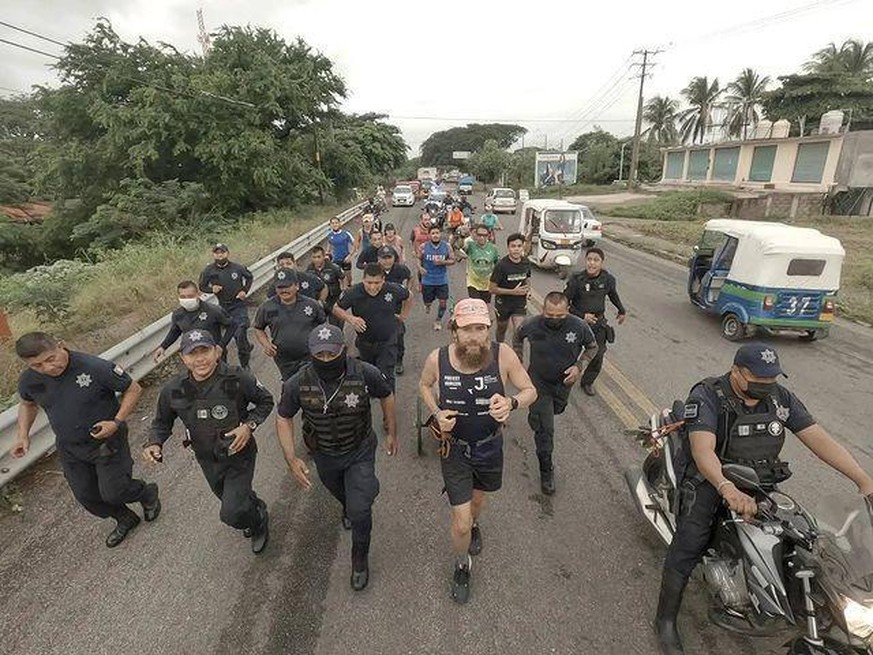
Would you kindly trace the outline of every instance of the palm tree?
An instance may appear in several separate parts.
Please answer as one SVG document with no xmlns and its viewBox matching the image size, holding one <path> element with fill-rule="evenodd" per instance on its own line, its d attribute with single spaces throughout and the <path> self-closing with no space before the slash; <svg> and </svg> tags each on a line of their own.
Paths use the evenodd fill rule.
<svg viewBox="0 0 873 655">
<path fill-rule="evenodd" d="M 741 137 L 746 140 L 748 126 L 756 124 L 760 117 L 758 108 L 763 98 L 771 79 L 767 76 L 762 77 L 751 68 L 746 68 L 736 79 L 727 86 L 726 90 L 729 94 L 726 98 L 728 109 L 727 126 L 729 135 L 733 137 Z"/>
<path fill-rule="evenodd" d="M 660 145 L 674 145 L 678 140 L 678 135 L 676 127 L 678 104 L 674 99 L 667 97 L 653 96 L 646 104 L 642 118 L 649 124 L 648 132 L 648 141 Z"/>
<path fill-rule="evenodd" d="M 813 58 L 804 65 L 804 70 L 809 73 L 827 74 L 832 73 L 846 73 L 854 75 L 873 75 L 873 42 L 865 42 L 855 39 L 845 41 L 839 48 L 832 42 L 826 47 L 814 53 Z"/>
<path fill-rule="evenodd" d="M 710 83 L 706 76 L 692 78 L 690 84 L 680 93 L 690 106 L 680 113 L 682 142 L 690 141 L 695 144 L 699 138 L 701 142 L 712 124 L 712 114 L 717 105 L 717 101 L 722 92 L 717 78 Z"/>
</svg>

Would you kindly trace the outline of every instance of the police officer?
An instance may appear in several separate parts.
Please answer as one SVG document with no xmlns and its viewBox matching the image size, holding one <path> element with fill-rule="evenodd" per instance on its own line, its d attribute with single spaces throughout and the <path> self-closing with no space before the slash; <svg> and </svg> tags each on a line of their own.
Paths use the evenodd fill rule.
<svg viewBox="0 0 873 655">
<path fill-rule="evenodd" d="M 295 257 L 292 252 L 285 251 L 277 254 L 275 271 L 286 269 L 296 271 L 298 282 L 298 291 L 300 295 L 325 303 L 328 295 L 328 291 L 325 283 L 320 277 L 308 271 L 301 271 L 297 266 Z M 267 291 L 267 298 L 271 299 L 276 297 L 276 284 L 274 279 L 271 283 Z"/>
<path fill-rule="evenodd" d="M 327 259 L 323 246 L 316 246 L 311 250 L 310 263 L 307 271 L 318 277 L 324 284 L 327 289 L 327 294 L 324 300 L 324 309 L 330 322 L 339 325 L 341 321 L 332 315 L 332 309 L 342 292 L 341 283 L 345 275 L 341 267 Z"/>
<path fill-rule="evenodd" d="M 471 555 L 478 555 L 482 549 L 482 538 L 479 521 L 487 493 L 497 491 L 502 485 L 503 461 L 503 444 L 502 427 L 513 410 L 530 406 L 536 398 L 536 391 L 524 367 L 510 347 L 491 340 L 489 309 L 483 300 L 467 298 L 456 303 L 450 325 L 453 343 L 429 353 L 418 385 L 422 401 L 432 414 L 429 422 L 443 443 L 441 466 L 444 483 L 452 511 L 451 532 L 455 557 L 452 584 L 452 599 L 461 604 L 468 602 L 470 592 Z M 505 390 L 509 382 L 519 391 L 515 396 L 509 396 Z M 438 398 L 433 391 L 434 385 L 438 385 Z"/>
<path fill-rule="evenodd" d="M 553 290 L 544 299 L 542 314 L 528 318 L 514 334 L 513 346 L 519 359 L 523 359 L 523 341 L 528 340 L 530 347 L 530 361 L 528 372 L 537 390 L 537 399 L 529 409 L 528 422 L 533 431 L 539 465 L 542 492 L 547 496 L 555 493 L 554 469 L 552 460 L 554 429 L 554 418 L 565 410 L 572 385 L 579 379 L 585 366 L 596 355 L 597 347 L 594 336 L 589 326 L 580 318 L 570 314 L 568 300 L 562 293 Z"/>
<path fill-rule="evenodd" d="M 386 429 L 386 448 L 389 455 L 397 453 L 395 401 L 390 387 L 382 374 L 373 365 L 348 357 L 341 329 L 328 323 L 314 329 L 308 336 L 311 361 L 284 384 L 276 421 L 277 436 L 292 475 L 302 488 L 310 490 L 309 468 L 295 453 L 293 417 L 302 409 L 302 436 L 324 485 L 343 507 L 344 525 L 352 529 L 352 564 L 351 587 L 358 592 L 367 586 L 369 577 L 368 558 L 372 527 L 372 505 L 379 491 L 379 484 L 375 471 L 376 436 L 372 427 L 371 398 L 380 399 Z"/>
<path fill-rule="evenodd" d="M 583 390 L 588 396 L 594 396 L 595 392 L 592 385 L 601 371 L 603 359 L 607 348 L 607 342 L 612 343 L 614 339 L 614 329 L 607 322 L 605 303 L 607 296 L 617 310 L 617 322 L 620 326 L 626 318 L 626 311 L 618 295 L 615 278 L 609 272 L 602 268 L 605 255 L 600 248 L 592 247 L 586 251 L 586 269 L 572 275 L 568 281 L 564 293 L 570 301 L 571 306 L 570 311 L 584 320 L 590 325 L 597 341 L 598 349 L 596 356 L 585 369 L 580 383 Z"/>
<path fill-rule="evenodd" d="M 412 278 L 412 274 L 409 268 L 398 261 L 398 252 L 392 246 L 384 246 L 378 250 L 378 263 L 385 272 L 385 282 L 401 285 L 409 291 Z M 397 360 L 395 367 L 395 375 L 402 375 L 404 370 L 403 363 L 405 352 L 405 340 L 406 326 L 405 322 L 398 319 Z M 398 302 L 394 312 L 399 315 L 402 310 L 402 303 Z"/>
<path fill-rule="evenodd" d="M 269 537 L 269 522 L 266 504 L 251 489 L 258 449 L 253 435 L 258 426 L 266 420 L 274 405 L 272 395 L 247 371 L 220 361 L 220 352 L 208 331 L 192 330 L 182 336 L 180 356 L 188 371 L 170 379 L 161 390 L 148 441 L 144 446 L 143 455 L 147 462 L 156 463 L 163 461 L 162 446 L 171 436 L 174 422 L 178 418 L 182 421 L 188 437 L 184 445 L 190 445 L 212 491 L 221 501 L 220 518 L 225 524 L 243 531 L 250 538 L 253 553 L 263 552 Z"/>
<path fill-rule="evenodd" d="M 326 316 L 319 301 L 298 294 L 299 282 L 297 271 L 290 269 L 281 269 L 275 273 L 274 285 L 278 296 L 266 301 L 258 308 L 254 322 L 255 336 L 269 358 L 273 358 L 278 368 L 283 382 L 292 376 L 308 359 L 307 337 L 312 328 L 325 322 Z M 271 334 L 266 334 L 267 328 Z"/>
<path fill-rule="evenodd" d="M 393 392 L 395 382 L 394 371 L 397 359 L 398 322 L 405 322 L 411 307 L 411 298 L 408 290 L 399 285 L 385 282 L 385 273 L 380 265 L 376 263 L 365 266 L 363 281 L 354 285 L 343 293 L 333 310 L 334 315 L 353 326 L 358 335 L 355 343 L 361 359 L 377 367 L 387 379 Z M 398 301 L 400 304 L 400 312 L 396 313 Z"/>
<path fill-rule="evenodd" d="M 730 372 L 718 377 L 704 379 L 692 388 L 684 409 L 687 442 L 675 464 L 680 493 L 677 528 L 666 556 L 655 625 L 660 649 L 667 655 L 684 653 L 677 629 L 677 617 L 687 580 L 704 553 L 711 536 L 714 518 L 723 502 L 745 518 L 753 518 L 757 511 L 756 500 L 739 489 L 722 474 L 722 463 L 734 463 L 754 467 L 765 489 L 784 480 L 792 473 L 779 457 L 785 438 L 785 429 L 789 430 L 820 459 L 853 481 L 863 496 L 873 494 L 873 480 L 858 464 L 855 459 L 818 424 L 797 396 L 777 383 L 778 376 L 784 375 L 776 350 L 764 343 L 750 343 L 738 348 Z M 713 619 L 723 625 L 732 625 L 736 622 L 725 613 L 716 611 Z"/>
<path fill-rule="evenodd" d="M 235 320 L 237 327 L 234 337 L 236 341 L 240 366 L 248 369 L 252 344 L 248 341 L 247 331 L 250 324 L 245 300 L 251 287 L 253 278 L 252 274 L 245 266 L 228 260 L 228 247 L 222 243 L 217 243 L 213 249 L 214 262 L 206 267 L 200 275 L 199 284 L 200 290 L 206 293 L 213 293 L 217 296 L 220 306 Z"/>
<path fill-rule="evenodd" d="M 183 333 L 193 329 L 207 330 L 212 334 L 215 341 L 222 349 L 222 357 L 226 359 L 227 346 L 235 334 L 236 324 L 226 311 L 216 304 L 208 303 L 200 299 L 200 293 L 196 283 L 191 280 L 184 280 L 178 284 L 177 289 L 180 307 L 171 314 L 171 325 L 166 336 L 153 355 L 156 362 L 163 357 L 165 350 L 173 344 Z"/>
<path fill-rule="evenodd" d="M 379 230 L 374 228 L 369 234 L 367 246 L 363 248 L 356 261 L 356 268 L 362 271 L 367 264 L 376 263 L 378 258 L 378 252 L 384 244 L 383 239 L 383 233 Z"/>
<path fill-rule="evenodd" d="M 76 500 L 90 513 L 101 518 L 113 517 L 117 523 L 105 542 L 109 548 L 117 547 L 141 519 L 126 505 L 139 502 L 142 506 L 146 522 L 156 520 L 161 508 L 157 485 L 132 478 L 132 462 L 128 440 L 127 418 L 133 410 L 141 393 L 141 387 L 119 366 L 98 357 L 66 349 L 63 344 L 45 332 L 29 332 L 16 341 L 16 353 L 29 367 L 19 377 L 18 391 L 20 398 L 17 440 L 11 452 L 13 457 L 21 458 L 29 451 L 29 435 L 40 407 L 44 408 L 55 436 L 55 443 L 64 475 Z M 122 393 L 120 401 L 115 396 Z"/>
</svg>

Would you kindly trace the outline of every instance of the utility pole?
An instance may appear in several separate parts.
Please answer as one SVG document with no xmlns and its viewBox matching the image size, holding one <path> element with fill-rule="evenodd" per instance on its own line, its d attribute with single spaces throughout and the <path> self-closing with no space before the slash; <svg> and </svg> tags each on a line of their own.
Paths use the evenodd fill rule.
<svg viewBox="0 0 873 655">
<path fill-rule="evenodd" d="M 198 40 L 201 46 L 203 56 L 206 56 L 211 47 L 211 40 L 209 35 L 205 28 L 205 26 L 202 9 L 197 9 L 196 13 L 199 31 L 198 36 Z"/>
<path fill-rule="evenodd" d="M 644 96 L 644 84 L 647 73 L 647 68 L 651 65 L 649 62 L 649 57 L 660 53 L 663 50 L 651 50 L 646 49 L 634 51 L 634 55 L 642 55 L 643 59 L 641 64 L 634 64 L 641 67 L 639 93 L 632 152 L 628 180 L 628 188 L 636 186 L 637 182 L 638 167 Z"/>
</svg>

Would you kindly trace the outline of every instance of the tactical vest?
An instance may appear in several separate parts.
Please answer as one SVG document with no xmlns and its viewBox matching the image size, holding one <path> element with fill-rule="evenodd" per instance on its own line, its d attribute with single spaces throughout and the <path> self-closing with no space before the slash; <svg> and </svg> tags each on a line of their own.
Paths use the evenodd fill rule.
<svg viewBox="0 0 873 655">
<path fill-rule="evenodd" d="M 208 394 L 204 396 L 191 379 L 186 376 L 178 386 L 170 390 L 170 405 L 184 423 L 191 446 L 198 456 L 216 455 L 221 449 L 223 442 L 233 441 L 223 436 L 228 432 L 238 427 L 241 422 L 239 407 L 240 379 L 236 371 L 230 368 L 214 373 L 221 378 L 217 384 L 211 387 Z"/>
<path fill-rule="evenodd" d="M 311 453 L 317 451 L 332 455 L 341 455 L 355 450 L 369 435 L 372 429 L 370 398 L 367 391 L 360 364 L 356 359 L 348 358 L 345 375 L 338 388 L 329 397 L 311 364 L 307 364 L 300 370 L 300 405 L 302 413 L 302 432 L 304 441 Z"/>
<path fill-rule="evenodd" d="M 791 474 L 787 464 L 779 459 L 785 438 L 785 424 L 776 413 L 777 399 L 772 396 L 765 400 L 760 401 L 758 407 L 766 406 L 767 412 L 747 414 L 737 405 L 738 401 L 730 390 L 724 388 L 724 381 L 720 378 L 708 378 L 701 383 L 715 393 L 721 404 L 717 440 L 719 458 L 724 463 L 736 463 L 754 468 L 762 484 L 769 485 L 781 482 L 789 478 Z"/>
</svg>

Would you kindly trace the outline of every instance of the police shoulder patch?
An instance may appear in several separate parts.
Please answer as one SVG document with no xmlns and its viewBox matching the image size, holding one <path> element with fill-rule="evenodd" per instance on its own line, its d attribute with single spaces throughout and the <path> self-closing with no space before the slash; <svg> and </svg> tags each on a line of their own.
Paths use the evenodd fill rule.
<svg viewBox="0 0 873 655">
<path fill-rule="evenodd" d="M 699 412 L 699 402 L 694 401 L 686 404 L 684 408 L 684 412 L 683 417 L 686 420 L 690 420 L 698 418 Z"/>
<path fill-rule="evenodd" d="M 114 373 L 119 376 L 123 376 L 125 373 L 122 367 L 116 364 L 113 369 Z"/>
</svg>

